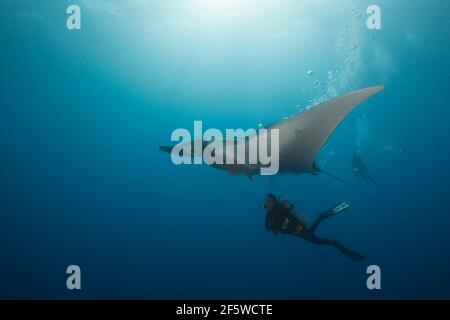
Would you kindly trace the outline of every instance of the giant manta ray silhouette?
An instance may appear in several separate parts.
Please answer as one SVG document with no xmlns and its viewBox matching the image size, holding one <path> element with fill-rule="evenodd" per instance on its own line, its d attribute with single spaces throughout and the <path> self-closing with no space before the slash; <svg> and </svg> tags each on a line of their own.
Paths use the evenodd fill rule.
<svg viewBox="0 0 450 320">
<path fill-rule="evenodd" d="M 291 172 L 300 173 L 310 173 L 312 174 L 323 173 L 328 175 L 343 182 L 342 180 L 320 169 L 316 164 L 315 160 L 317 155 L 337 127 L 346 116 L 357 106 L 370 97 L 383 90 L 383 86 L 373 86 L 354 91 L 332 99 L 320 104 L 314 106 L 304 111 L 298 113 L 284 120 L 266 127 L 269 129 L 279 129 L 279 173 Z M 258 174 L 263 165 L 246 163 L 242 164 L 237 163 L 231 164 L 218 164 L 216 163 L 211 165 L 218 169 L 227 171 L 233 175 L 244 174 L 250 178 L 254 175 Z M 201 157 L 203 150 L 195 151 L 194 145 L 194 141 L 189 141 L 191 154 L 184 154 L 182 156 Z M 252 139 L 258 139 L 258 133 L 249 137 L 245 140 L 238 141 L 237 144 L 246 142 L 246 149 L 248 152 L 248 147 Z M 171 153 L 174 146 L 161 146 L 160 151 Z M 229 152 L 235 152 L 234 148 L 230 149 L 224 148 L 224 156 Z M 203 149 L 211 142 L 203 142 Z M 270 140 L 270 135 L 265 139 Z"/>
</svg>

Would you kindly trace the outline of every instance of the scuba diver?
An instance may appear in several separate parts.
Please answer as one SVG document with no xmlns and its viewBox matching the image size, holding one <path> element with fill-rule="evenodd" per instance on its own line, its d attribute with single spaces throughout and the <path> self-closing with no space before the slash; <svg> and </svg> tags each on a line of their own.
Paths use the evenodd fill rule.
<svg viewBox="0 0 450 320">
<path fill-rule="evenodd" d="M 318 218 L 310 225 L 308 219 L 294 210 L 294 206 L 285 200 L 277 198 L 274 194 L 270 193 L 269 192 L 263 206 L 267 211 L 265 223 L 266 230 L 274 232 L 274 234 L 283 233 L 303 238 L 317 245 L 331 245 L 337 249 L 346 256 L 355 261 L 362 261 L 365 257 L 347 248 L 338 241 L 334 239 L 332 240 L 324 238 L 320 238 L 315 235 L 315 230 L 321 222 L 351 207 L 345 202 L 343 202 L 329 210 L 319 214 Z"/>
<path fill-rule="evenodd" d="M 360 176 L 368 185 L 372 187 L 372 186 L 376 187 L 377 186 L 375 181 L 370 175 L 367 168 L 360 155 L 359 152 L 354 152 L 353 155 L 352 161 L 352 165 L 353 171 L 356 176 Z"/>
</svg>

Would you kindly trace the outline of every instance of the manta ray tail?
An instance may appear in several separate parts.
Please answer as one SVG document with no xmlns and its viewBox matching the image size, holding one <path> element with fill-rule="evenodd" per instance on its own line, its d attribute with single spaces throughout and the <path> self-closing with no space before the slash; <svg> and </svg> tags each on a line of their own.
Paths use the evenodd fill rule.
<svg viewBox="0 0 450 320">
<path fill-rule="evenodd" d="M 351 185 L 342 179 L 328 172 L 323 170 L 323 169 L 316 167 L 317 172 L 322 173 L 340 182 L 349 187 L 351 187 Z"/>
</svg>

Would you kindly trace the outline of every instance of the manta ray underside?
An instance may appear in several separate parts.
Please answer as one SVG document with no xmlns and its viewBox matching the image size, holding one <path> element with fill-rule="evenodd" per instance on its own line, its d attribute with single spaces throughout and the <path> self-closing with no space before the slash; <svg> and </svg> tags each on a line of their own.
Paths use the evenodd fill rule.
<svg viewBox="0 0 450 320">
<path fill-rule="evenodd" d="M 315 173 L 322 172 L 315 164 L 316 157 L 333 132 L 345 117 L 357 106 L 373 95 L 383 90 L 383 86 L 374 86 L 354 91 L 332 99 L 320 104 L 314 106 L 304 111 L 298 113 L 284 120 L 269 126 L 267 129 L 279 129 L 279 172 Z M 230 172 L 233 175 L 244 174 L 250 177 L 259 173 L 261 165 L 239 164 L 212 164 L 213 167 Z M 168 146 L 160 146 L 161 151 L 170 153 L 174 147 Z M 254 135 L 237 143 L 249 142 L 252 139 L 258 139 L 258 135 Z M 203 141 L 203 147 L 207 146 L 209 142 Z M 192 156 L 202 156 L 193 152 Z M 192 145 L 192 141 L 187 143 Z"/>
</svg>

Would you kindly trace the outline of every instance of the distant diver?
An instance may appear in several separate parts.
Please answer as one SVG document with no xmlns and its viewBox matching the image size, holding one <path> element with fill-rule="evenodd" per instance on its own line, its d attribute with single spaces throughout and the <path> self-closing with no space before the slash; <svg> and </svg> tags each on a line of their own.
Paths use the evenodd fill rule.
<svg viewBox="0 0 450 320">
<path fill-rule="evenodd" d="M 334 247 L 347 257 L 355 261 L 362 261 L 365 257 L 347 248 L 338 241 L 334 239 L 319 238 L 315 234 L 316 229 L 321 222 L 351 207 L 345 202 L 343 202 L 329 210 L 319 214 L 318 218 L 311 225 L 306 217 L 296 212 L 293 205 L 285 200 L 277 198 L 274 194 L 270 193 L 269 192 L 263 206 L 267 211 L 265 222 L 266 231 L 271 231 L 275 234 L 282 233 L 291 235 L 303 238 L 317 245 L 330 245 Z"/>
<path fill-rule="evenodd" d="M 372 187 L 376 187 L 377 185 L 374 179 L 370 175 L 366 166 L 360 155 L 360 153 L 356 152 L 353 153 L 352 164 L 352 168 L 355 175 L 361 177 L 368 185 Z"/>
</svg>

